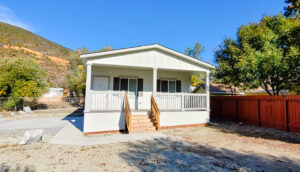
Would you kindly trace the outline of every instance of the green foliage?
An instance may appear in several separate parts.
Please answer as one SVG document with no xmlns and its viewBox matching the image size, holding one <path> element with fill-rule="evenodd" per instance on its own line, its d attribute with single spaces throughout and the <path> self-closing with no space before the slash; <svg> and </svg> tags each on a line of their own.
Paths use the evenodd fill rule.
<svg viewBox="0 0 300 172">
<path fill-rule="evenodd" d="M 106 46 L 102 48 L 101 47 L 100 52 L 112 51 L 113 49 L 114 51 L 113 47 L 109 46 Z"/>
<path fill-rule="evenodd" d="M 299 30 L 300 24 L 298 20 L 283 17 L 281 14 L 276 16 L 265 17 L 258 23 L 253 23 L 246 26 L 241 26 L 238 31 L 236 40 L 230 39 L 225 39 L 220 49 L 215 52 L 215 60 L 219 65 L 216 72 L 216 77 L 221 80 L 223 84 L 237 86 L 246 89 L 258 88 L 260 86 L 266 90 L 270 96 L 269 87 L 273 90 L 273 95 L 278 95 L 280 90 L 291 88 L 292 86 L 299 85 L 300 78 L 299 77 L 300 69 Z"/>
<path fill-rule="evenodd" d="M 300 0 L 287 0 L 284 2 L 288 3 L 288 6 L 284 8 L 285 10 L 284 16 L 285 15 L 287 17 L 293 17 L 300 18 Z"/>
<path fill-rule="evenodd" d="M 34 61 L 29 59 L 21 58 L 6 58 L 4 59 L 0 59 L 0 97 L 9 97 L 7 101 L 4 103 L 4 107 L 8 109 L 15 106 L 16 104 L 20 102 L 20 99 L 16 99 L 16 97 L 38 97 L 46 91 L 47 84 L 47 75 L 44 69 L 41 67 Z"/>
<path fill-rule="evenodd" d="M 46 83 L 47 75 L 45 70 L 38 65 L 35 61 L 29 59 L 21 58 L 19 59 L 0 59 L 0 96 L 5 97 L 38 97 L 46 91 L 47 81 Z"/>
<path fill-rule="evenodd" d="M 196 59 L 197 59 L 201 60 L 202 58 L 201 59 L 200 54 L 204 51 L 204 47 L 198 42 L 197 42 L 194 47 L 193 49 L 189 47 L 185 50 L 185 54 Z"/>
<path fill-rule="evenodd" d="M 185 49 L 185 54 L 196 59 L 201 60 L 200 54 L 204 51 L 204 47 L 198 42 L 197 42 L 194 47 L 193 49 L 189 47 Z M 193 75 L 191 77 L 191 82 L 193 86 L 197 86 L 199 84 L 205 83 L 205 73 L 199 73 L 201 74 Z"/>
<path fill-rule="evenodd" d="M 71 96 L 84 96 L 85 94 L 85 86 L 86 76 L 84 68 L 79 56 L 82 54 L 88 53 L 90 52 L 87 48 L 83 47 L 84 48 L 78 49 L 69 57 L 69 63 L 70 61 L 68 68 L 69 68 L 68 72 L 69 71 L 65 78 L 65 80 L 64 87 L 68 89 L 70 93 Z M 110 51 L 114 49 L 110 46 L 106 46 L 97 51 L 92 51 L 95 52 L 99 52 Z"/>
<path fill-rule="evenodd" d="M 79 57 L 80 54 L 84 52 L 88 52 L 89 51 L 85 48 L 81 49 L 77 49 L 77 51 L 72 54 L 69 59 L 70 63 L 69 64 L 69 71 L 65 78 L 65 85 L 64 87 L 68 89 L 70 93 L 71 96 L 84 96 L 85 94 L 85 77 L 86 79 L 84 68 L 81 61 Z"/>
<path fill-rule="evenodd" d="M 192 75 L 191 78 L 192 86 L 197 86 L 199 84 L 204 84 L 205 82 L 206 77 L 206 73 L 205 72 L 201 72 L 201 73 L 196 75 Z"/>
</svg>

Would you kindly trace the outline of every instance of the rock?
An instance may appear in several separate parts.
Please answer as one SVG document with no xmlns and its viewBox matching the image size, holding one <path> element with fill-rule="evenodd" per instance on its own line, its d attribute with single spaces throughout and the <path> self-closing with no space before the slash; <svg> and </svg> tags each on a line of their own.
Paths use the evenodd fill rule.
<svg viewBox="0 0 300 172">
<path fill-rule="evenodd" d="M 18 114 L 21 115 L 25 114 L 25 112 L 21 110 L 20 111 L 19 109 Z"/>
<path fill-rule="evenodd" d="M 13 112 L 11 112 L 11 116 L 14 116 L 16 114 Z"/>
<path fill-rule="evenodd" d="M 27 130 L 24 134 L 24 136 L 19 143 L 21 145 L 29 144 L 34 143 L 36 143 L 42 140 L 43 129 L 42 131 L 42 129 L 38 129 L 36 130 Z"/>
<path fill-rule="evenodd" d="M 27 106 L 22 109 L 27 113 L 33 113 L 33 112 L 29 106 Z"/>
</svg>

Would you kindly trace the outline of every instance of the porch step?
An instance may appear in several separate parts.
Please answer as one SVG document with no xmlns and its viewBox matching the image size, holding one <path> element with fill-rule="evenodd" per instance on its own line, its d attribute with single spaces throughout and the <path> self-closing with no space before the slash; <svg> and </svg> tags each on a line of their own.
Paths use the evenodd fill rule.
<svg viewBox="0 0 300 172">
<path fill-rule="evenodd" d="M 132 115 L 132 132 L 140 132 L 151 131 L 155 131 L 156 129 L 152 119 L 151 116 L 147 115 Z"/>
</svg>

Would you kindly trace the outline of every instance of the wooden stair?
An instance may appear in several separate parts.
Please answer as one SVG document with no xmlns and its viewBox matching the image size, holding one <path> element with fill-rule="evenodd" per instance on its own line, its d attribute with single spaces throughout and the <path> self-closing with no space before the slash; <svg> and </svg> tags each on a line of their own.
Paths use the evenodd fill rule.
<svg viewBox="0 0 300 172">
<path fill-rule="evenodd" d="M 152 120 L 151 116 L 147 115 L 132 115 L 131 118 L 131 122 L 132 128 L 131 128 L 132 130 L 130 131 L 135 132 L 139 132 L 152 131 L 156 131 L 155 124 L 153 122 L 153 118 Z"/>
</svg>

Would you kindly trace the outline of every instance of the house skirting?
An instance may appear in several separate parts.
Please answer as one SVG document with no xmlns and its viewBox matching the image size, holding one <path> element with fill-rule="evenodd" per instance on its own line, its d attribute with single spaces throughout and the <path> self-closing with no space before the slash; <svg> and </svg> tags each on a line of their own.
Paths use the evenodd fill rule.
<svg viewBox="0 0 300 172">
<path fill-rule="evenodd" d="M 107 133 L 112 133 L 126 130 L 125 129 L 125 117 L 124 113 L 120 112 L 85 112 L 84 117 L 84 135 L 94 134 Z M 209 112 L 207 111 L 164 111 L 160 113 L 160 123 L 161 129 L 171 128 L 184 127 L 190 127 L 205 126 L 209 121 Z"/>
</svg>

